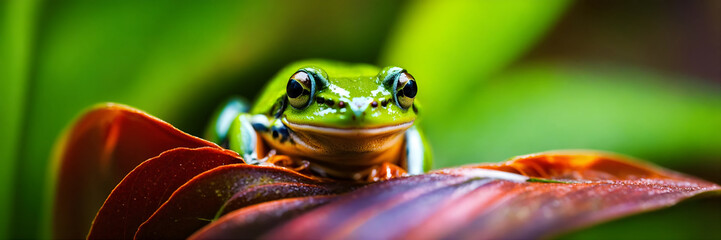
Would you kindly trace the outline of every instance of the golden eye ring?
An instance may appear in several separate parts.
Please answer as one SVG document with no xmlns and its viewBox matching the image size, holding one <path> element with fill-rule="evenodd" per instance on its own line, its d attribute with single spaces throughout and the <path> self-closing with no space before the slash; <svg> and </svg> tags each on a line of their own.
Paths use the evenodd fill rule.
<svg viewBox="0 0 721 240">
<path fill-rule="evenodd" d="M 402 71 L 397 75 L 396 79 L 393 84 L 394 94 L 394 99 L 397 105 L 403 109 L 408 109 L 412 107 L 414 100 L 418 90 L 417 84 L 413 76 L 406 72 Z"/>
<path fill-rule="evenodd" d="M 312 99 L 315 92 L 315 82 L 312 75 L 305 71 L 301 70 L 293 74 L 290 78 L 286 87 L 286 93 L 289 104 L 293 107 L 297 109 L 302 109 L 308 106 Z"/>
</svg>

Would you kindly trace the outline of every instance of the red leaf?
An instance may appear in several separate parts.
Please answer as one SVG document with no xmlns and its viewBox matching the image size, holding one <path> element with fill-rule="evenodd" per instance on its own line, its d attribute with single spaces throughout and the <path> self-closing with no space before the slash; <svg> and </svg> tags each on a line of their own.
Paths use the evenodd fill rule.
<svg viewBox="0 0 721 240">
<path fill-rule="evenodd" d="M 95 214 L 115 185 L 138 164 L 167 150 L 179 147 L 195 148 L 200 147 L 220 148 L 212 143 L 184 133 L 169 124 L 135 109 L 115 104 L 105 104 L 84 114 L 61 139 L 54 161 L 58 169 L 55 190 L 55 200 L 53 208 L 53 232 L 55 238 L 84 238 Z"/>
<path fill-rule="evenodd" d="M 305 176 L 293 171 L 277 167 L 257 166 L 242 164 L 235 164 L 215 168 L 197 176 L 175 191 L 171 197 L 145 222 L 138 229 L 135 237 L 139 239 L 178 238 L 185 238 L 214 219 L 225 203 L 238 192 L 247 191 L 253 187 L 267 184 L 282 183 L 298 183 L 322 186 L 324 183 L 316 179 Z M 344 187 L 336 183 L 328 184 L 328 189 L 337 189 L 341 191 Z M 349 188 L 355 185 L 347 185 L 345 189 Z"/>
<path fill-rule="evenodd" d="M 124 178 L 110 194 L 95 218 L 88 237 L 90 239 L 132 239 L 139 225 L 149 218 L 170 196 L 180 186 L 198 174 L 219 166 L 243 162 L 233 151 L 207 147 L 198 149 L 178 148 L 169 150 L 156 157 L 143 162 Z"/>
<path fill-rule="evenodd" d="M 252 187 L 238 192 L 225 202 L 225 203 L 221 208 L 220 216 L 235 210 L 255 204 L 281 199 L 320 195 L 329 195 L 335 193 L 327 187 L 323 186 L 299 183 L 276 183 Z"/>
<path fill-rule="evenodd" d="M 329 206 L 339 206 L 330 208 L 322 207 L 327 211 L 315 211 L 311 214 L 304 215 L 300 221 L 292 220 L 299 223 L 293 226 L 294 230 L 309 227 L 314 228 L 319 231 L 302 232 L 305 235 L 288 235 L 280 234 L 278 238 L 302 238 L 307 239 L 326 238 L 333 238 L 325 228 L 326 226 L 333 227 L 335 222 L 344 222 L 350 218 L 357 216 L 354 222 L 362 224 L 364 216 L 371 216 L 385 210 L 388 205 L 415 198 L 440 187 L 461 183 L 471 178 L 445 175 L 422 175 L 415 178 L 402 178 L 381 182 L 368 187 L 364 187 L 349 194 L 340 196 L 342 200 L 333 202 Z M 261 234 L 258 230 L 253 231 L 251 235 L 231 235 L 235 233 L 242 233 L 244 229 L 259 229 L 258 224 L 247 219 L 254 218 L 258 215 L 264 215 L 283 214 L 280 212 L 267 210 L 268 207 L 257 207 L 252 206 L 232 212 L 200 230 L 194 237 L 200 239 L 210 239 L 230 237 L 241 238 L 247 238 Z M 282 221 L 272 222 L 272 226 L 263 226 L 262 229 L 268 229 L 289 220 L 284 217 Z M 356 196 L 366 196 L 371 199 L 356 200 Z M 408 219 L 401 219 L 400 222 L 410 221 Z M 426 187 L 416 187 L 423 184 L 427 184 Z M 395 223 L 388 226 L 395 226 L 400 223 Z M 259 214 L 253 211 L 262 211 Z M 364 211 L 356 211 L 361 208 Z M 294 231 L 286 229 L 282 231 Z M 297 211 L 292 215 L 297 215 Z M 245 217 L 249 215 L 254 217 Z"/>
<path fill-rule="evenodd" d="M 264 238 L 273 239 L 294 238 L 298 236 L 311 239 L 386 239 L 397 238 L 420 239 L 494 239 L 502 238 L 521 239 L 546 237 L 573 229 L 627 215 L 672 205 L 691 196 L 710 191 L 720 192 L 721 186 L 659 168 L 631 162 L 627 159 L 612 155 L 586 152 L 582 153 L 548 153 L 520 157 L 505 164 L 440 170 L 436 173 L 391 180 L 366 187 L 343 196 L 331 203 L 304 214 L 270 231 Z M 563 183 L 518 181 L 524 178 L 520 175 L 508 177 L 501 173 L 480 168 L 495 168 L 515 172 L 521 171 L 532 176 L 542 176 L 558 179 L 573 179 L 575 182 Z"/>
<path fill-rule="evenodd" d="M 508 161 L 500 163 L 482 164 L 467 166 L 472 167 L 497 170 L 524 175 L 530 177 L 563 180 L 614 180 L 625 179 L 654 178 L 658 179 L 662 178 L 683 179 L 687 181 L 696 181 L 697 179 L 675 172 L 617 154 L 596 151 L 584 150 L 568 150 L 564 151 L 553 151 L 521 156 L 516 157 Z M 439 170 L 442 172 L 447 170 Z"/>
<path fill-rule="evenodd" d="M 332 196 L 311 196 L 313 197 L 294 198 L 275 201 L 256 205 L 239 210 L 226 215 L 204 228 L 194 233 L 189 239 L 253 239 L 257 238 L 268 230 L 305 212 L 331 201 L 337 197 Z"/>
</svg>

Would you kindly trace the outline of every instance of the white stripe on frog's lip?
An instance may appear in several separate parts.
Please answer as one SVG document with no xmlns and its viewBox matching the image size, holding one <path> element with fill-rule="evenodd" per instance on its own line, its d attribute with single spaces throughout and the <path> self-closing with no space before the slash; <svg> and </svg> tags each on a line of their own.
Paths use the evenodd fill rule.
<svg viewBox="0 0 721 240">
<path fill-rule="evenodd" d="M 391 125 L 371 128 L 339 128 L 319 126 L 313 125 L 292 123 L 283 118 L 282 121 L 287 127 L 296 132 L 310 132 L 342 137 L 364 137 L 373 136 L 402 131 L 411 127 L 414 121 L 411 121 L 395 125 Z"/>
</svg>

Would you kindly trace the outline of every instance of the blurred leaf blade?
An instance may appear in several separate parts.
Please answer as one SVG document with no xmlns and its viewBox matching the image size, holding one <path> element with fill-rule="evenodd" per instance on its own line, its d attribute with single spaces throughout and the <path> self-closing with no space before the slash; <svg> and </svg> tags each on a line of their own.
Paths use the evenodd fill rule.
<svg viewBox="0 0 721 240">
<path fill-rule="evenodd" d="M 701 87 L 684 85 L 681 81 L 655 73 L 633 68 L 609 67 L 605 68 L 577 67 L 559 64 L 532 64 L 512 69 L 491 79 L 466 100 L 466 108 L 457 108 L 456 118 L 449 119 L 442 129 L 432 125 L 427 127 L 430 139 L 466 139 L 448 144 L 444 141 L 432 142 L 439 159 L 458 159 L 464 157 L 472 162 L 490 162 L 520 153 L 527 153 L 551 149 L 586 148 L 619 152 L 651 160 L 667 167 L 680 168 L 691 166 L 699 168 L 718 167 L 718 161 L 707 161 L 721 158 L 721 141 L 718 137 L 721 121 L 721 100 L 716 95 L 721 89 L 715 86 Z M 451 166 L 466 163 L 461 161 L 438 162 L 442 166 Z M 466 151 L 469 149 L 484 149 L 481 151 Z"/>
<path fill-rule="evenodd" d="M 439 124 L 448 109 L 454 109 L 452 105 L 464 100 L 465 93 L 470 93 L 489 76 L 505 67 L 536 42 L 565 9 L 568 0 L 540 1 L 516 1 L 421 1 L 413 2 L 402 16 L 391 37 L 380 62 L 389 65 L 398 65 L 405 68 L 419 80 L 419 99 L 433 99 L 423 102 L 425 112 L 424 119 Z"/>
<path fill-rule="evenodd" d="M 15 162 L 19 157 L 19 150 L 21 134 L 26 125 L 24 123 L 26 96 L 29 83 L 27 79 L 30 74 L 30 67 L 32 60 L 36 13 L 38 1 L 29 0 L 27 1 L 5 1 L 0 4 L 0 12 L 2 12 L 0 23 L 0 71 L 0 77 L 3 87 L 0 88 L 0 111 L 3 115 L 0 119 L 0 135 L 4 136 L 0 142 L 0 179 L 0 238 L 10 238 L 10 233 L 12 206 L 13 202 L 17 199 L 13 193 L 15 180 Z"/>
</svg>

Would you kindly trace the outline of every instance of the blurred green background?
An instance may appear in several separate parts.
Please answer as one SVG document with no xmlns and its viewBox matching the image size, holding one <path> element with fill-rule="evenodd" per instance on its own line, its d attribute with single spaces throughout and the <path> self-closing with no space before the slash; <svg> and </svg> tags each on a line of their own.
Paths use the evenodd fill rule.
<svg viewBox="0 0 721 240">
<path fill-rule="evenodd" d="M 140 108 L 194 135 L 199 135 L 215 106 L 229 95 L 257 96 L 265 81 L 284 65 L 300 59 L 321 58 L 406 67 L 419 80 L 419 100 L 424 105 L 422 122 L 434 151 L 436 168 L 481 162 L 496 162 L 517 155 L 554 149 L 586 148 L 620 152 L 716 182 L 721 182 L 721 2 L 717 1 L 513 1 L 210 1 L 73 1 L 7 0 L 0 3 L 0 81 L 0 238 L 37 238 L 47 232 L 49 158 L 55 139 L 72 120 L 95 102 L 114 101 Z M 564 238 L 721 238 L 721 211 L 717 199 L 687 202 L 666 210 L 643 214 L 572 233 Z"/>
</svg>

